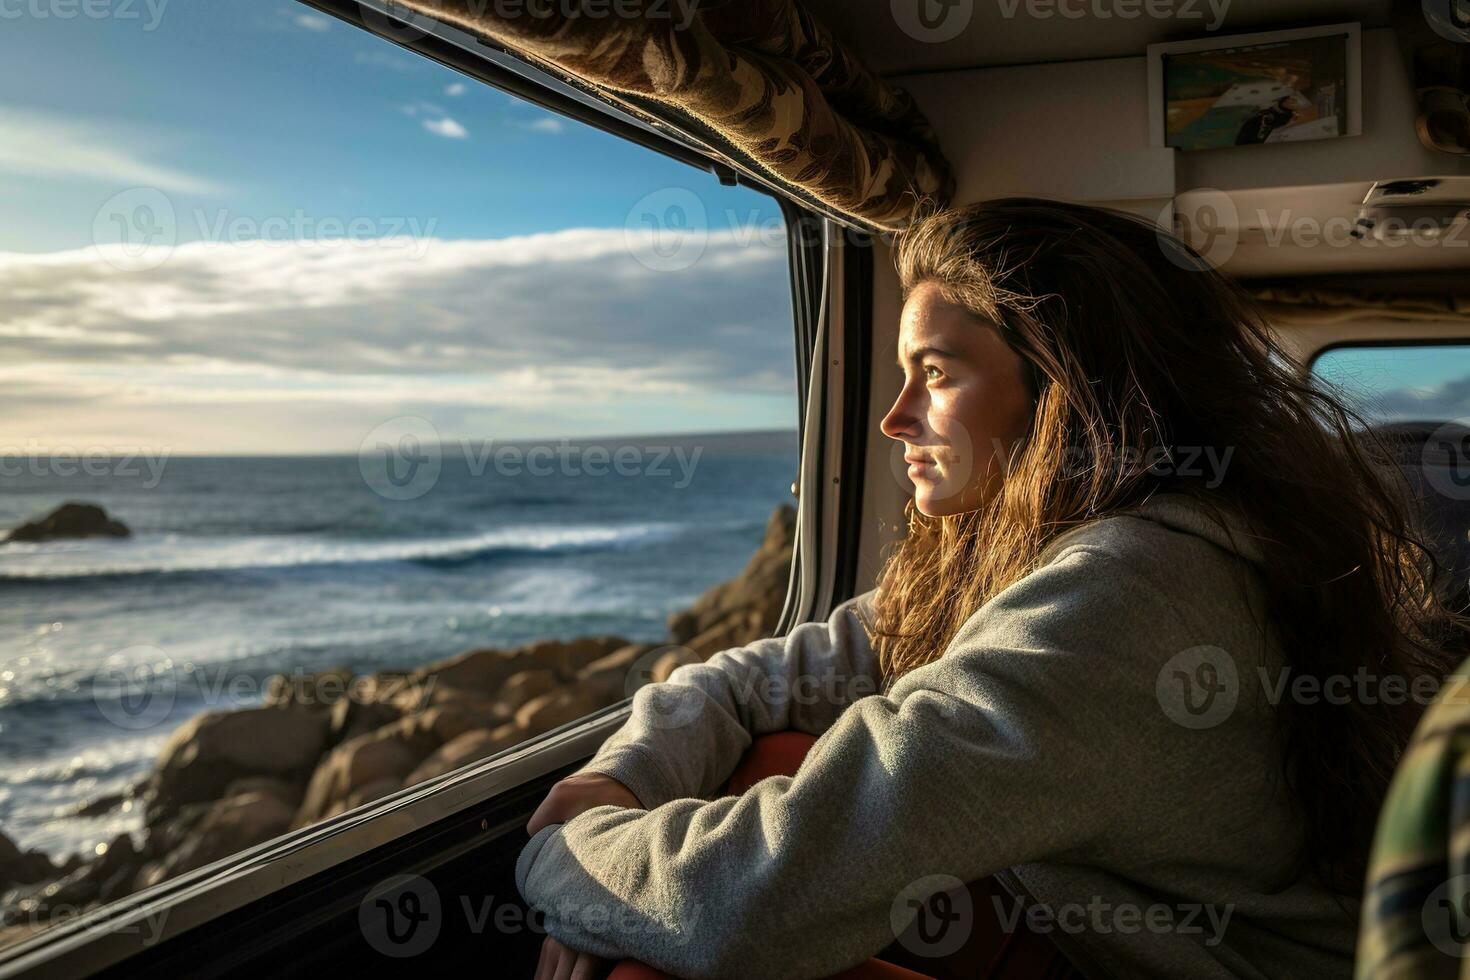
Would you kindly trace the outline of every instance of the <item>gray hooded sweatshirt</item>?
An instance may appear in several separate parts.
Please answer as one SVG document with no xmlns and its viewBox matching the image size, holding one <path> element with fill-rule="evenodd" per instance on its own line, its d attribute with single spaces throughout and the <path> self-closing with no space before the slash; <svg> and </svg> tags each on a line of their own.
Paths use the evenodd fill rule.
<svg viewBox="0 0 1470 980">
<path fill-rule="evenodd" d="M 1260 557 L 1238 522 L 1219 523 L 1185 496 L 1157 495 L 1135 511 L 1078 527 L 1050 543 L 1037 569 L 971 615 L 939 659 L 900 678 L 886 695 L 878 693 L 876 658 L 860 620 L 872 593 L 842 604 L 827 620 L 717 655 L 636 692 L 630 719 L 583 768 L 624 782 L 648 810 L 600 806 L 534 835 L 517 864 L 517 886 L 559 941 L 597 956 L 634 958 L 681 977 L 814 978 L 841 972 L 882 950 L 908 929 L 929 896 L 995 873 L 1016 892 L 1016 902 L 966 910 L 961 899 L 930 907 L 962 933 L 975 916 L 992 916 L 1048 934 L 1090 977 L 1325 977 L 1350 975 L 1358 905 L 1291 871 L 1305 831 L 1282 788 L 1272 706 L 1292 690 L 1273 631 L 1264 628 L 1262 583 L 1251 567 Z M 754 737 L 788 729 L 821 736 L 794 777 L 769 777 L 738 797 L 718 794 Z M 935 954 L 950 948 L 930 930 L 919 932 Z"/>
</svg>

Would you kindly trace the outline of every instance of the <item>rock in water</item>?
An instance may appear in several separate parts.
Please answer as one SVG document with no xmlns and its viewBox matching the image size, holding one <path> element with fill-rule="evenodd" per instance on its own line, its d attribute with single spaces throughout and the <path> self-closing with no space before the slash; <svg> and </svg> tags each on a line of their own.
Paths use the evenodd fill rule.
<svg viewBox="0 0 1470 980">
<path fill-rule="evenodd" d="M 96 537 L 125 538 L 132 533 L 123 523 L 109 517 L 99 505 L 69 502 L 57 508 L 43 518 L 23 524 L 11 531 L 4 542 L 42 542 L 51 540 Z"/>
</svg>

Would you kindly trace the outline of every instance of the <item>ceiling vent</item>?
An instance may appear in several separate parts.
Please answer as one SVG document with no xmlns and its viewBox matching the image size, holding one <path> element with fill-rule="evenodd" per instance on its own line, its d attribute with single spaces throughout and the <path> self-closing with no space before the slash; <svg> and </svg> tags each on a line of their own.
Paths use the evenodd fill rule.
<svg viewBox="0 0 1470 980">
<path fill-rule="evenodd" d="M 1352 234 L 1356 238 L 1371 238 L 1386 242 L 1417 240 L 1459 241 L 1470 249 L 1470 176 L 1452 176 L 1399 179 L 1375 182 L 1369 190 L 1360 207 Z"/>
</svg>

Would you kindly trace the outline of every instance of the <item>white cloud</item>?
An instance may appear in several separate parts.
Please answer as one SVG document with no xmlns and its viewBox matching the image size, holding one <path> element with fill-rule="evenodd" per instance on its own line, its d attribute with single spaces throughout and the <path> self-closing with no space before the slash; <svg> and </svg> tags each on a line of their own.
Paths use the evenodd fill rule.
<svg viewBox="0 0 1470 980">
<path fill-rule="evenodd" d="M 118 188 L 128 185 L 152 187 L 167 191 L 202 194 L 217 193 L 222 189 L 214 182 L 172 167 L 151 162 L 126 145 L 137 136 L 111 122 L 87 122 L 63 119 L 19 110 L 0 109 L 0 173 L 43 178 L 67 177 L 93 180 Z"/>
<path fill-rule="evenodd" d="M 454 119 L 447 116 L 439 119 L 427 119 L 423 121 L 424 128 L 430 132 L 446 138 L 457 139 L 464 139 L 468 137 L 468 130 Z"/>
<path fill-rule="evenodd" d="M 716 233 L 698 263 L 678 273 L 653 272 L 630 255 L 623 229 L 583 229 L 496 240 L 386 239 L 321 242 L 188 243 L 150 271 L 125 273 L 110 267 L 95 248 L 40 255 L 0 254 L 0 445 L 101 441 L 172 446 L 178 451 L 356 448 L 349 437 L 363 422 L 419 412 L 451 431 L 460 419 L 492 419 L 499 430 L 536 434 L 626 430 L 628 412 L 672 414 L 645 431 L 743 426 L 749 405 L 778 407 L 748 427 L 785 423 L 792 394 L 789 294 L 784 249 L 741 242 L 742 234 Z"/>
<path fill-rule="evenodd" d="M 447 86 L 444 90 L 445 94 L 451 97 L 457 97 L 462 95 L 467 91 L 467 86 L 461 82 L 455 82 Z"/>
<path fill-rule="evenodd" d="M 304 13 L 295 17 L 294 21 L 299 27 L 316 32 L 326 32 L 330 26 L 330 21 L 326 16 L 310 13 Z"/>
<path fill-rule="evenodd" d="M 530 124 L 529 128 L 534 131 L 549 133 L 560 133 L 564 131 L 565 127 L 561 120 L 551 117 L 547 117 L 538 120 Z"/>
</svg>

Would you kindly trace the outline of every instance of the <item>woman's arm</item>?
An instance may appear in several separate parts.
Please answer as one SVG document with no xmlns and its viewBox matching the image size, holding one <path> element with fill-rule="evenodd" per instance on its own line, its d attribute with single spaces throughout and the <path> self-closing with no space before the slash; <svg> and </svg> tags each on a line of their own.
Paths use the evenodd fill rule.
<svg viewBox="0 0 1470 980">
<path fill-rule="evenodd" d="M 845 707 L 879 688 L 876 659 L 858 615 L 872 598 L 869 592 L 840 605 L 824 623 L 799 624 L 787 637 L 766 639 L 716 654 L 704 663 L 681 666 L 665 683 L 647 686 L 636 693 L 628 722 L 608 739 L 578 775 L 596 773 L 616 779 L 650 809 L 674 799 L 710 796 L 724 785 L 755 736 L 792 729 L 817 736 L 828 730 Z"/>
<path fill-rule="evenodd" d="M 632 957 L 684 977 L 809 977 L 833 974 L 877 952 L 896 936 L 893 916 L 913 918 L 905 894 L 927 875 L 944 874 L 966 881 L 1041 858 L 1083 854 L 1092 842 L 1135 831 L 1137 807 L 1180 805 L 1158 789 L 1181 774 L 1149 763 L 1179 731 L 1160 711 L 1154 683 L 1173 636 L 1181 633 L 1174 603 L 1128 564 L 1085 548 L 1068 548 L 1049 565 L 997 597 L 969 622 L 942 658 L 903 677 L 888 696 L 867 697 L 852 705 L 818 741 L 795 777 L 769 777 L 741 796 L 706 802 L 683 798 L 648 812 L 600 807 L 536 835 L 516 868 L 525 899 L 546 914 L 548 932 L 570 947 L 606 957 Z"/>
</svg>

